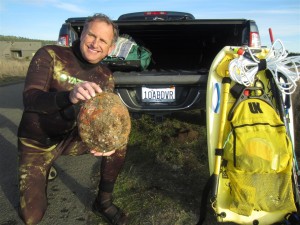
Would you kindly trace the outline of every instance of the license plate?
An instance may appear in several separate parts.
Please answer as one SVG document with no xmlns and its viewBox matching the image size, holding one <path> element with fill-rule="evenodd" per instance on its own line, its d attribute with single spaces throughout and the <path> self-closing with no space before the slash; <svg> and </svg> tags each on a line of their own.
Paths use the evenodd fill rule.
<svg viewBox="0 0 300 225">
<path fill-rule="evenodd" d="M 142 87 L 142 101 L 145 102 L 173 102 L 176 100 L 175 97 L 175 87 L 165 88 L 152 88 Z"/>
</svg>

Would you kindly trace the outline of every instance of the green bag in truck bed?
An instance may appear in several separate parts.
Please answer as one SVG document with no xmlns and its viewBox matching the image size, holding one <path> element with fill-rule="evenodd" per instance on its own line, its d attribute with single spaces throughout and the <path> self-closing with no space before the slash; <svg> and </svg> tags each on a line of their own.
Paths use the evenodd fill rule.
<svg viewBox="0 0 300 225">
<path fill-rule="evenodd" d="M 108 66 L 111 70 L 116 71 L 127 71 L 136 70 L 140 71 L 142 70 L 146 70 L 149 65 L 151 61 L 151 52 L 143 46 L 137 44 L 129 35 L 123 35 L 118 38 L 115 49 L 101 62 Z"/>
</svg>

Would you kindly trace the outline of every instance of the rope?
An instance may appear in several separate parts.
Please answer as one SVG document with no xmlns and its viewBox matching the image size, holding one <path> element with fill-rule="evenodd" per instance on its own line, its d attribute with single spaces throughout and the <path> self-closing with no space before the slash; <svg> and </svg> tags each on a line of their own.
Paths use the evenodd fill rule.
<svg viewBox="0 0 300 225">
<path fill-rule="evenodd" d="M 280 40 L 276 40 L 271 47 L 265 59 L 258 59 L 251 51 L 247 46 L 244 54 L 232 60 L 229 65 L 229 71 L 231 79 L 238 83 L 248 86 L 253 85 L 257 73 L 262 70 L 268 69 L 271 73 L 275 81 L 276 85 L 281 92 L 285 94 L 291 94 L 295 91 L 297 86 L 296 83 L 300 78 L 300 56 L 287 57 L 288 53 L 285 48 L 283 44 Z"/>
</svg>

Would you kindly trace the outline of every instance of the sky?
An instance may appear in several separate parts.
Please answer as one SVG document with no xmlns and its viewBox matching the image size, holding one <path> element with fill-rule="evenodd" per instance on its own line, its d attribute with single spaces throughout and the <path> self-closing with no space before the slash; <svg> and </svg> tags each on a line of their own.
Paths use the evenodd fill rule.
<svg viewBox="0 0 300 225">
<path fill-rule="evenodd" d="M 238 19 L 242 18 L 255 20 L 258 26 L 263 46 L 271 47 L 271 43 L 269 33 L 269 28 L 271 28 L 275 40 L 280 39 L 288 51 L 300 53 L 300 0 L 190 0 L 99 0 L 95 1 L 89 0 L 0 0 L 0 35 L 9 35 L 34 39 L 49 40 L 57 40 L 60 27 L 68 17 L 81 17 L 90 16 L 96 13 L 103 13 L 107 15 L 112 19 L 117 19 L 121 14 L 133 12 L 148 11 L 180 11 L 192 13 L 198 19 Z"/>
</svg>

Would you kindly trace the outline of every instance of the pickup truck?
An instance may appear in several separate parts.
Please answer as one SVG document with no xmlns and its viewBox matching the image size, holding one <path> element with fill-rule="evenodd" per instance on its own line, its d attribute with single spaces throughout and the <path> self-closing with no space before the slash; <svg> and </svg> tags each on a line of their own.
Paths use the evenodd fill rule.
<svg viewBox="0 0 300 225">
<path fill-rule="evenodd" d="M 207 81 L 210 65 L 219 51 L 225 46 L 241 46 L 246 45 L 250 47 L 260 47 L 260 38 L 257 26 L 254 20 L 240 19 L 196 19 L 192 14 L 183 12 L 159 11 L 151 12 L 140 12 L 121 15 L 118 19 L 114 21 L 118 26 L 120 35 L 125 34 L 129 35 L 135 40 L 139 40 L 152 54 L 152 61 L 146 70 L 140 71 L 123 71 L 113 70 L 116 86 L 115 90 L 131 113 L 146 113 L 156 115 L 161 115 L 178 111 L 198 108 L 205 109 L 205 105 Z M 81 17 L 79 18 L 68 18 L 61 27 L 58 40 L 59 44 L 69 46 L 80 36 L 84 22 L 87 18 Z M 167 94 L 159 95 L 162 92 Z M 165 99 L 163 96 L 169 96 Z"/>
</svg>

